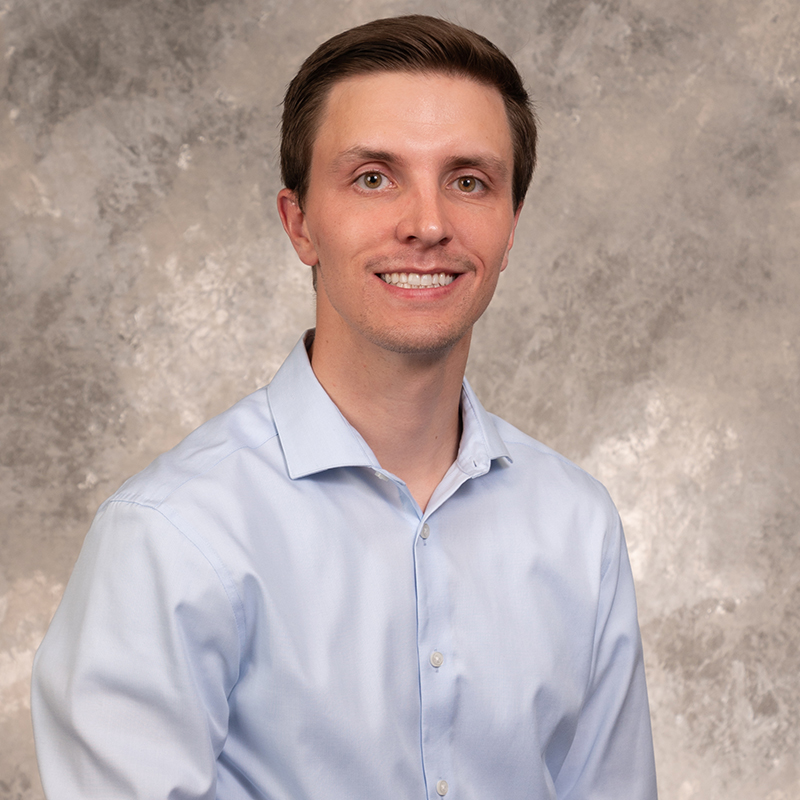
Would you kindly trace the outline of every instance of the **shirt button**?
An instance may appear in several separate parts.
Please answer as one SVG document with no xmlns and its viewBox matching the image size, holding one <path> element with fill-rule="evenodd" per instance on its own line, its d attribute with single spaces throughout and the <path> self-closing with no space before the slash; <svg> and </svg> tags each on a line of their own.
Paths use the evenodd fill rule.
<svg viewBox="0 0 800 800">
<path fill-rule="evenodd" d="M 436 789 L 437 793 L 441 796 L 445 796 L 449 789 L 447 781 L 443 780 L 439 780 L 436 785 Z"/>
<path fill-rule="evenodd" d="M 422 528 L 421 532 L 420 533 L 421 538 L 426 539 L 429 537 L 430 533 L 430 529 L 427 523 L 425 523 Z"/>
<path fill-rule="evenodd" d="M 437 668 L 443 665 L 444 659 L 443 655 L 438 651 L 434 651 L 430 657 L 430 662 L 433 667 Z M 446 782 L 443 782 L 445 786 L 445 792 L 447 786 Z"/>
<path fill-rule="evenodd" d="M 383 481 L 387 481 L 389 480 L 387 476 L 380 472 L 376 470 L 375 469 L 374 473 L 376 477 Z"/>
</svg>

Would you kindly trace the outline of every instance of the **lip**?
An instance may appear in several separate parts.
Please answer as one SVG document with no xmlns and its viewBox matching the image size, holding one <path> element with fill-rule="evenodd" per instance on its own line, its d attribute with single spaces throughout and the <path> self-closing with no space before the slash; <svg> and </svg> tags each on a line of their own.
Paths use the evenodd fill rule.
<svg viewBox="0 0 800 800">
<path fill-rule="evenodd" d="M 380 282 L 382 290 L 394 299 L 399 300 L 410 300 L 416 302 L 429 301 L 440 301 L 457 290 L 460 284 L 458 280 L 462 273 L 447 272 L 447 275 L 454 279 L 445 285 L 412 287 L 407 288 L 403 286 L 388 283 L 379 276 L 387 273 L 376 273 L 374 277 Z M 436 273 L 429 273 L 417 272 L 414 274 L 440 274 L 441 270 Z"/>
</svg>

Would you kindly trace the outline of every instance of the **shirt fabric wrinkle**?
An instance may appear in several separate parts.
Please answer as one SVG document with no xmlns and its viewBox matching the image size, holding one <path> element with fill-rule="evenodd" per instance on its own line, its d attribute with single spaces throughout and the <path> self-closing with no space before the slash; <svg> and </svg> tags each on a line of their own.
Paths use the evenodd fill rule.
<svg viewBox="0 0 800 800">
<path fill-rule="evenodd" d="M 457 457 L 423 513 L 399 478 L 387 473 L 317 381 L 301 339 L 270 384 L 211 420 L 122 486 L 99 510 L 62 601 L 35 660 L 32 709 L 41 775 L 48 799 L 173 797 L 182 800 L 340 800 L 344 796 L 439 800 L 436 787 L 447 781 L 447 800 L 556 800 L 656 800 L 652 742 L 632 578 L 618 513 L 601 485 L 567 460 L 484 410 L 465 379 L 462 391 L 462 436 Z M 401 495 L 398 503 L 372 473 L 385 475 Z M 114 675 L 101 685 L 87 675 Z"/>
</svg>

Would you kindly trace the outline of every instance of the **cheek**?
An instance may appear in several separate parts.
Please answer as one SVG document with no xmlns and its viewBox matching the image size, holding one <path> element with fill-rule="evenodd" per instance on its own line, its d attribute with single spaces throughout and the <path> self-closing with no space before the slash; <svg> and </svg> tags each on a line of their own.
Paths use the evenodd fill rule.
<svg viewBox="0 0 800 800">
<path fill-rule="evenodd" d="M 314 239 L 320 253 L 324 253 L 330 258 L 352 258 L 361 253 L 367 253 L 387 238 L 387 227 L 383 218 L 377 214 L 352 214 L 344 213 L 329 217 L 324 225 L 317 228 Z"/>
<path fill-rule="evenodd" d="M 467 249 L 477 255 L 488 265 L 492 265 L 503 260 L 507 251 L 511 234 L 511 226 L 506 218 L 493 218 L 488 220 L 484 217 L 474 217 L 461 226 L 461 241 Z"/>
</svg>

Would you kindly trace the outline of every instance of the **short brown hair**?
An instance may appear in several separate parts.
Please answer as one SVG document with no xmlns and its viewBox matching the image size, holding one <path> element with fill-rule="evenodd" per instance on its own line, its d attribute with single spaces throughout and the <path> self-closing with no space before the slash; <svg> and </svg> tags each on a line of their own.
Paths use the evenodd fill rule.
<svg viewBox="0 0 800 800">
<path fill-rule="evenodd" d="M 336 82 L 358 75 L 377 72 L 435 72 L 465 77 L 496 88 L 503 98 L 511 131 L 514 156 L 512 194 L 515 210 L 522 204 L 535 167 L 537 131 L 534 113 L 520 74 L 509 58 L 485 37 L 448 21 L 424 15 L 410 15 L 376 20 L 340 33 L 319 46 L 305 61 L 289 86 L 284 99 L 281 135 L 281 172 L 284 185 L 295 193 L 301 206 L 307 193 L 312 151 L 320 119 L 329 91 Z"/>
</svg>

